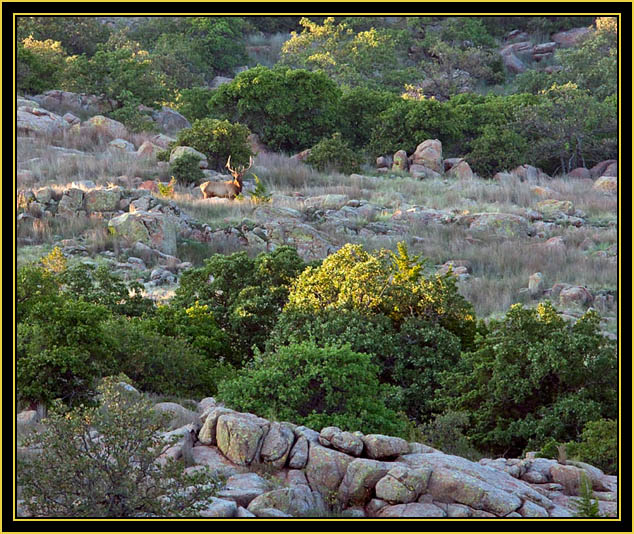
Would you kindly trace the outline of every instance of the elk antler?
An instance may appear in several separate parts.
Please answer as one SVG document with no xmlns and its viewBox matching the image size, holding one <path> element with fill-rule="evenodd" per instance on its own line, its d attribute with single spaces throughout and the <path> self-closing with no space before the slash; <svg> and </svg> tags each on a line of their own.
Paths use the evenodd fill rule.
<svg viewBox="0 0 634 534">
<path fill-rule="evenodd" d="M 247 170 L 251 168 L 253 162 L 252 160 L 252 156 L 250 156 L 249 165 L 248 167 L 240 166 L 236 169 L 232 169 L 230 165 L 231 155 L 229 155 L 228 160 L 226 166 L 229 170 L 234 178 L 237 180 L 243 177 Z"/>
</svg>

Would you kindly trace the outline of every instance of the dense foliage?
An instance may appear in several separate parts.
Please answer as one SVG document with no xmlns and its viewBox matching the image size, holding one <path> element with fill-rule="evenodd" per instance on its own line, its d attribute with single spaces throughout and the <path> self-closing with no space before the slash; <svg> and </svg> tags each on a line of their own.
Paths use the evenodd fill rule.
<svg viewBox="0 0 634 534">
<path fill-rule="evenodd" d="M 518 456 L 527 448 L 539 446 L 551 438 L 560 442 L 575 439 L 587 423 L 602 418 L 616 418 L 618 409 L 618 395 L 614 386 L 619 380 L 615 344 L 599 334 L 599 318 L 595 312 L 589 311 L 573 325 L 567 325 L 547 301 L 534 309 L 525 309 L 520 305 L 512 306 L 502 321 L 491 322 L 476 339 L 475 350 L 463 352 L 458 366 L 444 375 L 443 393 L 439 396 L 438 407 L 467 412 L 470 419 L 469 434 L 474 445 L 487 453 Z"/>
<path fill-rule="evenodd" d="M 345 174 L 349 174 L 360 171 L 360 159 L 345 141 L 343 141 L 340 133 L 336 132 L 329 138 L 323 139 L 312 148 L 310 153 L 306 159 L 306 163 L 321 171 L 337 171 Z"/>
<path fill-rule="evenodd" d="M 238 123 L 233 124 L 228 121 L 209 118 L 203 118 L 195 121 L 191 127 L 179 131 L 175 146 L 189 146 L 206 155 L 210 168 L 220 170 L 224 168 L 230 155 L 233 165 L 245 165 L 249 163 L 249 158 L 252 154 L 247 139 L 250 133 L 249 128 L 242 124 Z"/>
<path fill-rule="evenodd" d="M 379 383 L 377 376 L 379 369 L 372 363 L 369 355 L 353 352 L 348 346 L 338 347 L 326 346 L 322 348 L 308 342 L 284 347 L 274 353 L 258 354 L 252 364 L 239 373 L 237 377 L 222 383 L 217 396 L 230 406 L 276 420 L 286 420 L 316 428 L 333 425 L 349 431 L 360 430 L 366 433 L 382 433 L 400 436 L 404 431 L 404 422 L 391 410 L 385 407 L 387 392 Z"/>
<path fill-rule="evenodd" d="M 201 159 L 198 155 L 191 153 L 185 153 L 175 159 L 170 165 L 170 173 L 179 184 L 186 185 L 197 182 L 203 179 L 205 175 L 200 168 L 200 163 Z"/>
</svg>

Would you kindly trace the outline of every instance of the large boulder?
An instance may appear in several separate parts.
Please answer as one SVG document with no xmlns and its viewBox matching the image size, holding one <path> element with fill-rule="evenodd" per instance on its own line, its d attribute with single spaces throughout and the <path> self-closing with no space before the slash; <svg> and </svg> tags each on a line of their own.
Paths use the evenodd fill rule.
<svg viewBox="0 0 634 534">
<path fill-rule="evenodd" d="M 571 178 L 587 179 L 591 179 L 592 178 L 590 170 L 586 168 L 582 167 L 579 167 L 574 169 L 567 173 L 567 176 Z"/>
<path fill-rule="evenodd" d="M 597 191 L 609 193 L 616 193 L 618 190 L 618 178 L 609 176 L 602 176 L 597 179 L 593 184 L 592 189 Z"/>
<path fill-rule="evenodd" d="M 425 468 L 414 469 L 401 466 L 395 466 L 386 475 L 377 482 L 375 490 L 377 498 L 381 499 L 393 504 L 414 502 L 422 492 L 426 490 L 431 473 L 431 469 Z"/>
<path fill-rule="evenodd" d="M 347 468 L 338 490 L 338 500 L 345 506 L 350 504 L 355 505 L 363 505 L 367 503 L 372 495 L 376 483 L 381 479 L 394 467 L 394 463 L 361 458 L 351 460 Z"/>
<path fill-rule="evenodd" d="M 362 439 L 366 449 L 366 453 L 369 458 L 376 459 L 391 459 L 409 452 L 409 445 L 407 441 L 401 438 L 387 436 L 380 434 L 367 434 Z"/>
<path fill-rule="evenodd" d="M 101 114 L 113 110 L 116 103 L 114 100 L 94 95 L 89 95 L 57 90 L 50 90 L 42 94 L 31 97 L 34 101 L 38 102 L 40 106 L 62 113 L 71 112 L 75 114 L 83 114 L 92 115 Z"/>
<path fill-rule="evenodd" d="M 439 507 L 431 503 L 411 503 L 407 504 L 401 504 L 382 507 L 377 514 L 377 517 L 384 518 L 418 518 L 441 517 L 445 517 L 447 514 Z"/>
<path fill-rule="evenodd" d="M 563 288 L 559 294 L 560 305 L 564 307 L 572 307 L 585 308 L 592 305 L 594 298 L 588 289 L 582 286 L 572 286 L 574 287 Z"/>
<path fill-rule="evenodd" d="M 615 160 L 605 160 L 598 163 L 590 169 L 591 178 L 595 179 L 602 176 L 605 176 L 605 172 L 608 167 L 613 164 L 615 164 L 618 162 Z"/>
<path fill-rule="evenodd" d="M 176 239 L 176 226 L 172 216 L 166 215 L 162 213 L 138 211 L 134 213 L 124 213 L 111 219 L 108 223 L 112 233 L 132 243 L 139 241 L 166 254 L 175 255 L 177 250 Z"/>
<path fill-rule="evenodd" d="M 407 172 L 409 168 L 409 164 L 408 157 L 406 151 L 401 149 L 394 154 L 393 159 L 392 170 L 398 171 Z"/>
<path fill-rule="evenodd" d="M 326 427 L 322 429 L 319 437 L 319 441 L 322 445 L 332 447 L 345 453 L 354 456 L 360 456 L 363 449 L 363 442 L 360 436 L 352 433 L 342 431 L 337 427 Z"/>
<path fill-rule="evenodd" d="M 512 170 L 510 174 L 518 178 L 523 182 L 535 182 L 539 180 L 547 180 L 551 178 L 540 169 L 530 165 L 525 164 L 519 166 Z"/>
<path fill-rule="evenodd" d="M 24 106 L 17 109 L 17 121 L 16 125 L 18 134 L 38 135 L 45 136 L 59 134 L 71 126 L 60 116 L 41 108 Z"/>
<path fill-rule="evenodd" d="M 129 133 L 124 125 L 120 122 L 106 117 L 102 115 L 97 115 L 92 117 L 87 121 L 75 126 L 71 127 L 71 132 L 81 134 L 86 131 L 94 131 L 102 135 L 111 139 L 124 138 L 128 137 Z"/>
<path fill-rule="evenodd" d="M 136 151 L 134 144 L 124 139 L 118 138 L 109 142 L 108 146 L 112 149 L 118 150 L 119 151 L 128 153 L 132 153 Z"/>
<path fill-rule="evenodd" d="M 227 458 L 238 465 L 248 465 L 260 462 L 260 454 L 264 439 L 269 429 L 270 423 L 266 420 L 251 414 L 235 412 L 221 415 L 218 419 L 216 431 L 216 438 L 218 447 Z"/>
<path fill-rule="evenodd" d="M 172 134 L 177 132 L 185 128 L 191 128 L 191 124 L 183 115 L 172 109 L 164 105 L 161 111 L 152 111 L 152 118 L 159 127 L 165 132 Z"/>
<path fill-rule="evenodd" d="M 238 466 L 227 459 L 216 447 L 210 446 L 197 445 L 191 449 L 194 466 L 185 469 L 186 473 L 198 471 L 201 466 L 208 469 L 211 476 L 218 476 L 229 477 L 247 472 L 247 468 L 242 466 Z"/>
<path fill-rule="evenodd" d="M 114 187 L 105 189 L 103 188 L 91 190 L 85 193 L 83 203 L 84 207 L 87 212 L 103 212 L 116 211 L 122 194 L 121 188 L 117 187 Z"/>
<path fill-rule="evenodd" d="M 551 39 L 562 47 L 567 48 L 575 46 L 588 36 L 591 32 L 590 28 L 585 27 L 581 28 L 575 28 L 565 31 L 555 33 L 551 35 Z"/>
<path fill-rule="evenodd" d="M 237 512 L 237 505 L 234 501 L 211 497 L 207 507 L 199 512 L 199 516 L 206 518 L 231 518 L 236 516 Z"/>
<path fill-rule="evenodd" d="M 475 214 L 462 216 L 457 220 L 461 224 L 467 224 L 471 230 L 493 232 L 497 234 L 509 236 L 525 236 L 531 234 L 531 228 L 528 220 L 521 216 L 513 214 L 501 213 L 479 213 Z"/>
<path fill-rule="evenodd" d="M 285 466 L 295 439 L 294 431 L 288 426 L 282 423 L 275 422 L 271 422 L 270 427 L 263 442 L 261 450 L 261 462 L 269 465 L 273 468 L 280 469 Z"/>
<path fill-rule="evenodd" d="M 451 166 L 447 174 L 448 177 L 455 178 L 462 180 L 470 180 L 474 178 L 474 174 L 468 163 L 463 159 L 459 159 L 461 160 Z"/>
<path fill-rule="evenodd" d="M 198 438 L 200 442 L 206 445 L 217 445 L 216 434 L 217 421 L 220 416 L 227 413 L 234 413 L 234 410 L 220 406 L 211 405 L 201 416 L 201 420 L 203 421 L 203 425 L 199 433 Z"/>
<path fill-rule="evenodd" d="M 260 495 L 251 501 L 247 509 L 256 516 L 261 517 L 259 512 L 264 509 L 275 509 L 293 517 L 311 517 L 323 515 L 326 511 L 326 507 L 323 499 L 319 493 L 311 490 L 310 486 L 304 485 L 297 485 L 289 487 L 275 490 Z"/>
<path fill-rule="evenodd" d="M 547 199 L 536 203 L 536 209 L 543 214 L 546 219 L 554 219 L 562 215 L 573 215 L 575 211 L 574 205 L 571 201 L 563 200 Z"/>
<path fill-rule="evenodd" d="M 500 51 L 500 53 L 504 65 L 506 69 L 512 73 L 517 74 L 524 72 L 526 70 L 526 66 L 522 60 L 517 56 L 514 49 L 512 45 L 505 47 Z"/>
<path fill-rule="evenodd" d="M 220 498 L 234 501 L 240 506 L 247 507 L 251 501 L 260 495 L 269 491 L 272 489 L 272 484 L 261 476 L 255 473 L 245 473 L 231 476 L 227 480 L 223 489 L 217 494 Z"/>
<path fill-rule="evenodd" d="M 412 164 L 421 165 L 438 173 L 442 173 L 444 169 L 443 165 L 442 150 L 442 143 L 436 139 L 428 139 L 418 145 L 412 157 Z"/>
<path fill-rule="evenodd" d="M 321 493 L 323 497 L 328 497 L 337 491 L 346 473 L 348 466 L 355 459 L 343 453 L 311 442 L 309 449 L 309 457 L 305 469 L 305 473 L 311 488 Z"/>
</svg>

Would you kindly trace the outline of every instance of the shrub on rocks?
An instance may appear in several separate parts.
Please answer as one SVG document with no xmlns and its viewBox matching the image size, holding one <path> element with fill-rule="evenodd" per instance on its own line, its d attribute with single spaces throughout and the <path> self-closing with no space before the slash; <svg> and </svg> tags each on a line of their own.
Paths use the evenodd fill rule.
<svg viewBox="0 0 634 534">
<path fill-rule="evenodd" d="M 177 182 L 183 185 L 188 185 L 203 180 L 206 176 L 200 168 L 200 159 L 196 154 L 190 153 L 185 153 L 173 160 L 170 165 L 170 172 Z"/>
<path fill-rule="evenodd" d="M 342 140 L 341 134 L 337 132 L 330 138 L 323 139 L 311 149 L 309 156 L 304 160 L 310 165 L 321 171 L 330 171 L 335 170 L 345 174 L 349 174 L 360 171 L 360 160 L 355 152 L 350 148 L 346 142 Z"/>
<path fill-rule="evenodd" d="M 220 384 L 217 396 L 233 408 L 280 420 L 289 420 L 312 427 L 336 426 L 342 429 L 399 434 L 404 433 L 404 424 L 397 414 L 385 406 L 387 391 L 378 382 L 378 367 L 372 363 L 369 355 L 354 352 L 348 347 L 318 347 L 312 342 L 280 348 L 276 353 L 257 354 L 252 365 L 239 372 L 237 376 Z"/>
</svg>

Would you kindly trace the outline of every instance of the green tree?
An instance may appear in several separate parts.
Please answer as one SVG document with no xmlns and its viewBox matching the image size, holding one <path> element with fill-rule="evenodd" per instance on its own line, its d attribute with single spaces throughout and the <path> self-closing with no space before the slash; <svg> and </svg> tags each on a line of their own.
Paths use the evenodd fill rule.
<svg viewBox="0 0 634 534">
<path fill-rule="evenodd" d="M 200 168 L 201 157 L 193 153 L 183 153 L 183 154 L 170 163 L 170 173 L 176 181 L 182 185 L 187 185 L 198 182 L 204 179 L 205 175 Z"/>
<path fill-rule="evenodd" d="M 224 84 L 215 90 L 209 102 L 210 115 L 234 122 L 238 121 L 247 125 L 252 132 L 257 133 L 262 142 L 274 150 L 297 151 L 311 147 L 322 138 L 333 133 L 337 118 L 337 105 L 340 95 L 340 90 L 324 73 L 299 70 L 278 66 L 272 69 L 260 66 L 239 73 L 231 83 Z"/>
<path fill-rule="evenodd" d="M 573 325 L 567 325 L 547 301 L 534 309 L 525 309 L 519 304 L 511 307 L 502 321 L 491 321 L 477 338 L 475 350 L 462 353 L 459 364 L 442 376 L 443 390 L 439 394 L 438 406 L 444 410 L 466 411 L 470 416 L 469 435 L 475 447 L 488 454 L 519 455 L 528 447 L 538 446 L 551 437 L 560 442 L 577 438 L 586 423 L 604 417 L 617 417 L 618 399 L 614 386 L 617 382 L 617 364 L 615 344 L 600 334 L 599 318 L 595 312 L 589 311 Z"/>
<path fill-rule="evenodd" d="M 182 463 L 171 460 L 164 463 L 157 461 L 166 444 L 161 434 L 166 418 L 153 411 L 151 402 L 117 385 L 118 378 L 106 379 L 99 387 L 100 406 L 88 408 L 82 406 L 69 410 L 60 403 L 55 405 L 47 417 L 45 431 L 31 437 L 28 443 L 39 447 L 39 453 L 26 460 L 18 460 L 17 483 L 22 486 L 23 506 L 33 517 L 92 517 L 115 518 L 144 517 L 184 517 L 195 515 L 207 506 L 221 484 L 206 471 L 185 475 Z"/>
<path fill-rule="evenodd" d="M 360 171 L 360 159 L 357 155 L 342 138 L 340 133 L 336 132 L 329 138 L 324 138 L 312 148 L 310 154 L 306 159 L 306 163 L 321 171 L 338 171 L 344 174 L 349 174 Z"/>
<path fill-rule="evenodd" d="M 228 121 L 209 118 L 205 118 L 194 121 L 192 127 L 179 131 L 176 142 L 174 146 L 189 146 L 206 155 L 210 167 L 219 170 L 224 169 L 230 155 L 233 165 L 246 165 L 252 153 L 247 139 L 250 134 L 249 128 L 243 124 L 237 123 L 233 124 Z"/>
<path fill-rule="evenodd" d="M 220 384 L 218 396 L 229 406 L 273 419 L 291 421 L 319 429 L 326 426 L 337 426 L 345 430 L 360 430 L 366 433 L 378 432 L 393 435 L 401 435 L 404 431 L 404 422 L 392 411 L 385 407 L 387 391 L 377 380 L 378 367 L 372 363 L 369 355 L 352 352 L 349 346 L 339 347 L 328 346 L 321 348 L 311 343 L 283 347 L 272 354 L 258 354 L 251 366 L 239 372 L 238 376 Z"/>
<path fill-rule="evenodd" d="M 36 94 L 59 87 L 66 64 L 66 54 L 59 41 L 48 39 L 41 41 L 36 40 L 29 36 L 17 44 L 16 81 L 17 91 L 29 94 Z"/>
</svg>

